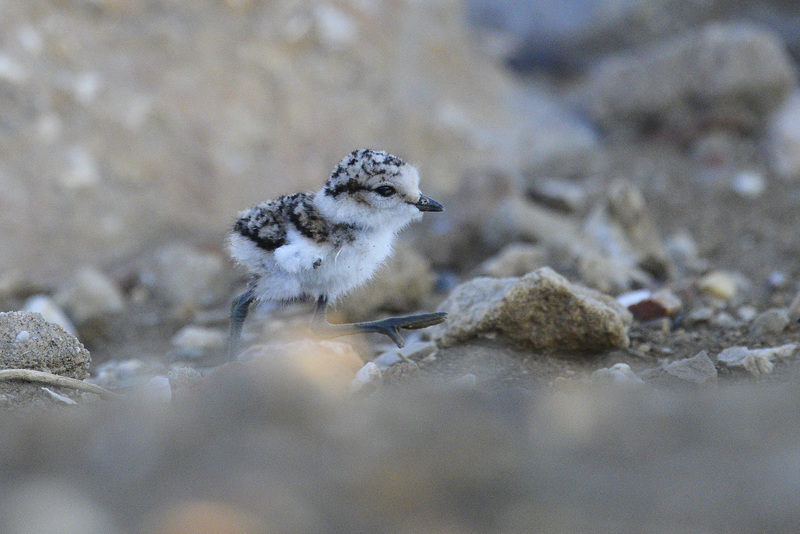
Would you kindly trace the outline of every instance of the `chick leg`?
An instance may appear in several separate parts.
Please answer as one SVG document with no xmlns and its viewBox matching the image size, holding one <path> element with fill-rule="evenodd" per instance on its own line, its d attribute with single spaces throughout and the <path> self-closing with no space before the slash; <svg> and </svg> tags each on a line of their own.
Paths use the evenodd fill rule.
<svg viewBox="0 0 800 534">
<path fill-rule="evenodd" d="M 313 326 L 315 333 L 321 337 L 332 338 L 363 333 L 380 333 L 390 338 L 401 349 L 405 343 L 403 338 L 400 334 L 400 329 L 412 330 L 426 328 L 443 322 L 447 314 L 443 312 L 438 312 L 398 317 L 392 317 L 381 320 L 356 323 L 334 324 L 327 321 L 327 297 L 321 296 L 318 300 L 314 315 Z"/>
<path fill-rule="evenodd" d="M 231 310 L 231 316 L 229 332 L 227 353 L 230 361 L 236 360 L 238 353 L 242 330 L 244 322 L 248 314 L 250 306 L 255 299 L 255 294 L 253 288 L 249 289 L 235 298 L 232 303 Z"/>
</svg>

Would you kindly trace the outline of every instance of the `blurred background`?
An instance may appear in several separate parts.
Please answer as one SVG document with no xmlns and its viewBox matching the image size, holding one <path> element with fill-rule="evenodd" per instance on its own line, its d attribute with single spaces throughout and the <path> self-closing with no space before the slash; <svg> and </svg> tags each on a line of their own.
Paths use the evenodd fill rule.
<svg viewBox="0 0 800 534">
<path fill-rule="evenodd" d="M 740 295 L 729 308 L 788 306 L 800 288 L 800 235 L 795 231 L 800 197 L 800 99 L 797 64 L 800 48 L 800 3 L 780 0 L 543 0 L 0 0 L 0 310 L 37 310 L 77 335 L 92 353 L 93 364 L 127 362 L 108 371 L 119 387 L 128 378 L 166 374 L 165 362 L 197 362 L 223 349 L 229 302 L 245 278 L 227 259 L 224 238 L 239 211 L 278 194 L 318 190 L 341 157 L 360 146 L 386 150 L 419 167 L 423 192 L 445 204 L 446 211 L 407 230 L 391 272 L 338 308 L 345 319 L 434 308 L 457 283 L 480 274 L 517 276 L 543 264 L 611 295 L 727 269 Z M 564 369 L 548 362 L 534 375 L 491 386 L 491 393 L 426 382 L 365 400 L 311 385 L 281 367 L 226 370 L 179 406 L 144 404 L 7 420 L 0 435 L 0 532 L 45 532 L 58 525 L 74 532 L 220 532 L 472 532 L 575 531 L 725 532 L 796 528 L 797 448 L 796 372 L 781 373 L 776 385 L 665 392 L 557 392 L 542 401 L 537 390 Z M 483 263 L 511 243 L 540 244 L 500 266 Z M 681 348 L 690 356 L 705 347 L 698 341 Z M 700 341 L 725 343 L 718 330 Z M 604 229 L 613 217 L 624 231 Z"/>
</svg>

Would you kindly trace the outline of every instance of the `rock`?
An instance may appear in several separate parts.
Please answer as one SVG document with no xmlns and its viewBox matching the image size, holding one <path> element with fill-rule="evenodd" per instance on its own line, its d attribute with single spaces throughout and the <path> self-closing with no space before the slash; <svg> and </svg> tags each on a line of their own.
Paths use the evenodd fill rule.
<svg viewBox="0 0 800 534">
<path fill-rule="evenodd" d="M 758 313 L 755 307 L 751 305 L 744 305 L 737 308 L 736 313 L 737 317 L 743 322 L 748 323 L 754 319 L 758 314 Z"/>
<path fill-rule="evenodd" d="M 791 60 L 779 39 L 770 32 L 751 26 L 739 24 L 711 24 L 699 30 L 687 33 L 670 40 L 640 49 L 632 53 L 602 61 L 590 72 L 585 93 L 591 116 L 605 127 L 620 123 L 639 129 L 656 126 L 686 130 L 688 125 L 715 119 L 735 120 L 753 128 L 776 108 L 796 85 L 796 77 Z"/>
<path fill-rule="evenodd" d="M 650 289 L 639 289 L 622 294 L 617 296 L 616 299 L 619 304 L 627 308 L 651 297 L 653 293 Z"/>
<path fill-rule="evenodd" d="M 777 289 L 782 289 L 786 288 L 789 282 L 789 278 L 787 277 L 786 273 L 780 270 L 775 270 L 770 272 L 767 278 L 767 283 L 770 289 L 776 290 Z"/>
<path fill-rule="evenodd" d="M 389 387 L 400 385 L 419 377 L 421 373 L 418 363 L 406 360 L 398 363 L 390 367 L 382 373 L 382 386 Z"/>
<path fill-rule="evenodd" d="M 521 197 L 511 196 L 498 204 L 496 208 L 487 219 L 482 220 L 481 231 L 482 240 L 492 249 L 497 250 L 515 241 L 534 242 L 547 246 L 554 246 L 568 248 L 578 248 L 582 242 L 582 237 L 579 225 L 570 217 L 550 209 L 539 206 Z"/>
<path fill-rule="evenodd" d="M 202 374 L 198 371 L 190 367 L 181 367 L 170 370 L 167 375 L 173 395 L 178 391 L 186 389 L 199 382 L 202 378 Z"/>
<path fill-rule="evenodd" d="M 580 351 L 597 352 L 628 346 L 627 330 L 632 320 L 630 313 L 610 297 L 585 287 L 572 284 L 549 268 L 543 267 L 521 278 L 492 279 L 478 278 L 459 286 L 441 306 L 439 310 L 449 312 L 446 321 L 432 331 L 432 336 L 442 346 L 450 346 L 484 333 L 499 331 L 520 346 L 560 354 Z"/>
<path fill-rule="evenodd" d="M 702 277 L 697 284 L 700 290 L 714 297 L 726 300 L 731 300 L 737 293 L 738 286 L 736 276 L 731 273 L 720 271 L 714 271 Z"/>
<path fill-rule="evenodd" d="M 698 384 L 702 384 L 711 381 L 715 381 L 718 373 L 714 364 L 705 351 L 702 351 L 693 357 L 680 360 L 674 361 L 664 366 L 664 370 L 667 374 L 680 379 Z"/>
<path fill-rule="evenodd" d="M 192 325 L 188 325 L 176 333 L 171 342 L 175 349 L 174 358 L 196 359 L 221 354 L 226 345 L 228 336 L 227 332 L 221 329 L 200 327 Z"/>
<path fill-rule="evenodd" d="M 90 354 L 74 336 L 58 325 L 46 322 L 40 314 L 29 312 L 9 312 L 0 314 L 0 369 L 28 369 L 48 372 L 82 380 L 88 376 L 88 369 L 91 359 Z"/>
<path fill-rule="evenodd" d="M 747 347 L 739 346 L 727 348 L 720 352 L 717 358 L 718 362 L 730 368 L 741 368 L 748 371 L 752 375 L 757 376 L 763 374 L 769 374 L 774 370 L 774 359 L 785 359 L 793 355 L 797 346 L 796 344 L 792 343 L 776 347 L 759 349 L 748 349 Z"/>
<path fill-rule="evenodd" d="M 440 306 L 438 310 L 447 312 L 448 316 L 444 323 L 431 329 L 433 339 L 441 346 L 445 347 L 450 346 L 495 329 L 497 317 L 497 310 L 502 304 L 505 295 L 521 279 L 515 278 L 492 279 L 488 278 L 475 278 L 458 286 Z"/>
<path fill-rule="evenodd" d="M 350 393 L 370 393 L 374 391 L 380 386 L 381 380 L 381 370 L 374 362 L 367 362 L 356 374 L 350 383 Z"/>
<path fill-rule="evenodd" d="M 149 265 L 140 272 L 141 283 L 155 293 L 156 297 L 174 307 L 210 306 L 226 298 L 229 292 L 223 259 L 217 254 L 201 251 L 181 243 L 166 246 L 158 250 Z"/>
<path fill-rule="evenodd" d="M 737 328 L 742 324 L 734 316 L 729 313 L 725 311 L 721 311 L 712 318 L 711 323 L 714 326 L 724 329 L 730 329 Z"/>
<path fill-rule="evenodd" d="M 644 384 L 644 381 L 634 373 L 628 364 L 618 363 L 609 368 L 598 369 L 591 374 L 591 381 L 596 383 L 607 384 L 611 383 L 618 384 L 626 384 L 633 385 Z"/>
<path fill-rule="evenodd" d="M 708 269 L 708 261 L 700 258 L 696 242 L 688 232 L 681 231 L 667 237 L 664 243 L 666 251 L 678 271 L 682 273 L 699 273 Z"/>
<path fill-rule="evenodd" d="M 531 3 L 501 2 L 494 0 L 471 0 L 470 4 L 483 17 L 475 17 L 493 34 L 499 30 L 512 35 L 506 38 L 511 41 L 501 52 L 510 52 L 510 57 L 501 57 L 511 66 L 524 72 L 550 70 L 558 74 L 581 69 L 599 57 L 662 39 L 697 26 L 714 17 L 725 18 L 723 14 L 734 10 L 739 18 L 744 7 L 741 2 L 675 2 L 671 0 L 629 0 L 611 3 L 600 0 L 588 0 L 574 5 L 575 9 L 566 9 L 562 3 L 552 1 Z"/>
<path fill-rule="evenodd" d="M 378 356 L 372 361 L 378 366 L 381 371 L 385 371 L 390 366 L 402 361 L 415 360 L 421 360 L 432 355 L 437 351 L 437 347 L 436 343 L 427 341 L 408 342 L 405 347 L 401 348 L 394 347 Z"/>
<path fill-rule="evenodd" d="M 132 387 L 150 378 L 157 371 L 141 360 L 137 359 L 130 359 L 128 360 L 109 360 L 99 365 L 94 371 L 94 376 L 86 380 L 87 381 L 111 390 L 128 388 Z"/>
<path fill-rule="evenodd" d="M 649 285 L 653 283 L 652 276 L 625 260 L 620 261 L 609 256 L 603 252 L 597 251 L 590 247 L 583 247 L 573 251 L 576 257 L 577 268 L 582 282 L 588 286 L 604 293 L 619 293 L 638 286 Z"/>
<path fill-rule="evenodd" d="M 732 185 L 733 190 L 739 195 L 744 198 L 751 199 L 756 199 L 762 195 L 766 187 L 766 181 L 763 174 L 752 171 L 742 171 L 735 176 Z"/>
<path fill-rule="evenodd" d="M 515 277 L 520 277 L 547 264 L 549 255 L 546 249 L 540 246 L 522 243 L 514 243 L 505 247 L 495 256 L 486 261 L 479 267 L 478 272 L 483 275 L 496 278 Z"/>
<path fill-rule="evenodd" d="M 40 388 L 46 393 L 53 399 L 61 403 L 68 405 L 77 405 L 77 402 L 71 398 L 65 395 L 60 394 L 53 391 L 46 387 Z"/>
<path fill-rule="evenodd" d="M 588 203 L 588 196 L 585 188 L 571 180 L 552 178 L 538 178 L 529 180 L 525 192 L 530 199 L 549 208 L 568 213 L 582 212 Z"/>
<path fill-rule="evenodd" d="M 628 309 L 638 321 L 648 321 L 663 317 L 670 317 L 675 315 L 682 309 L 682 302 L 675 294 L 668 290 L 664 289 L 652 293 L 648 290 L 640 290 L 621 295 L 617 297 L 617 301 Z"/>
<path fill-rule="evenodd" d="M 336 311 L 342 313 L 348 321 L 358 321 L 372 319 L 379 310 L 395 313 L 404 313 L 418 309 L 432 293 L 436 278 L 429 261 L 412 248 L 402 245 L 397 247 L 385 265 L 379 269 L 374 278 L 365 285 L 344 298 L 336 307 Z"/>
<path fill-rule="evenodd" d="M 59 291 L 54 297 L 54 301 L 68 312 L 76 324 L 80 325 L 93 320 L 100 320 L 119 313 L 123 311 L 125 306 L 124 298 L 121 292 L 113 282 L 101 272 L 92 267 L 85 267 L 78 272 L 68 285 Z"/>
<path fill-rule="evenodd" d="M 584 223 L 584 232 L 593 246 L 604 253 L 616 263 L 629 268 L 637 267 L 660 279 L 669 279 L 674 273 L 674 267 L 664 247 L 661 236 L 651 218 L 643 195 L 639 189 L 628 181 L 618 180 L 609 185 L 605 199 L 598 203 Z"/>
<path fill-rule="evenodd" d="M 707 322 L 711 321 L 714 316 L 714 309 L 709 306 L 701 306 L 690 311 L 686 319 L 691 323 Z"/>
<path fill-rule="evenodd" d="M 23 307 L 23 311 L 40 314 L 47 322 L 59 325 L 72 335 L 78 337 L 77 329 L 64 312 L 51 298 L 45 295 L 34 295 L 27 300 Z"/>
<path fill-rule="evenodd" d="M 800 179 L 800 92 L 795 91 L 770 118 L 767 128 L 765 141 L 767 154 L 771 168 L 776 175 L 781 178 L 794 181 Z"/>
<path fill-rule="evenodd" d="M 162 403 L 169 403 L 172 399 L 172 389 L 170 384 L 169 377 L 158 375 L 152 377 L 141 387 L 136 390 L 136 395 L 140 398 L 149 402 Z"/>
<path fill-rule="evenodd" d="M 771 308 L 758 315 L 754 318 L 750 327 L 750 334 L 756 337 L 760 337 L 772 334 L 777 334 L 783 331 L 790 323 L 790 315 L 788 309 L 780 308 Z"/>
</svg>

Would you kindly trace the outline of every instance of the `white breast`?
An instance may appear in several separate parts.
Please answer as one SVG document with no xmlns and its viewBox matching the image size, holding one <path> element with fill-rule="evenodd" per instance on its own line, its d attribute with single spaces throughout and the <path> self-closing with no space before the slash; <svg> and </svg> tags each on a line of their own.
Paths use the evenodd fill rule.
<svg viewBox="0 0 800 534">
<path fill-rule="evenodd" d="M 354 243 L 345 245 L 331 252 L 317 269 L 302 272 L 302 284 L 305 293 L 310 296 L 325 295 L 332 301 L 358 286 L 362 285 L 370 279 L 391 253 L 395 233 L 389 231 L 372 232 L 357 239 Z"/>
<path fill-rule="evenodd" d="M 355 242 L 345 244 L 338 248 L 332 248 L 323 258 L 319 267 L 303 269 L 297 272 L 288 272 L 277 263 L 272 253 L 260 249 L 250 240 L 234 234 L 230 242 L 232 255 L 240 263 L 247 267 L 260 278 L 256 290 L 258 297 L 262 300 L 274 301 L 289 300 L 304 297 L 316 298 L 323 295 L 332 301 L 358 286 L 368 281 L 391 253 L 394 239 L 394 231 L 373 231 L 359 236 Z"/>
</svg>

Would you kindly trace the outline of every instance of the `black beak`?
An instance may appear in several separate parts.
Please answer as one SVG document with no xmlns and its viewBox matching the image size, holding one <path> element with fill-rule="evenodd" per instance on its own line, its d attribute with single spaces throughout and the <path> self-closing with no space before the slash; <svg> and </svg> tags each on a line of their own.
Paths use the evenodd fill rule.
<svg viewBox="0 0 800 534">
<path fill-rule="evenodd" d="M 436 212 L 440 212 L 444 210 L 442 205 L 436 201 L 428 197 L 421 195 L 417 203 L 413 204 L 421 211 Z"/>
</svg>

